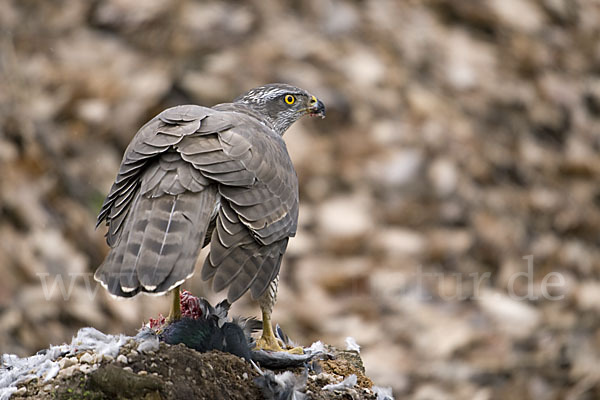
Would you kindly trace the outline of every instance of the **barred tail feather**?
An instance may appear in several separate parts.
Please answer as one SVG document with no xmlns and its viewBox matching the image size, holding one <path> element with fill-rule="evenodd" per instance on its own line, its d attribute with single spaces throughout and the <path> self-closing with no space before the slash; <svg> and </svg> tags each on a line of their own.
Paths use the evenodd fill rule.
<svg viewBox="0 0 600 400">
<path fill-rule="evenodd" d="M 196 260 L 210 222 L 210 218 L 216 199 L 216 189 L 209 187 L 198 193 L 186 192 L 175 195 L 165 195 L 158 197 L 147 197 L 137 193 L 132 212 L 124 223 L 121 239 L 117 245 L 113 247 L 104 262 L 95 274 L 95 279 L 101 282 L 111 294 L 123 297 L 131 297 L 140 291 L 156 294 L 161 294 L 180 284 L 193 274 Z"/>
</svg>

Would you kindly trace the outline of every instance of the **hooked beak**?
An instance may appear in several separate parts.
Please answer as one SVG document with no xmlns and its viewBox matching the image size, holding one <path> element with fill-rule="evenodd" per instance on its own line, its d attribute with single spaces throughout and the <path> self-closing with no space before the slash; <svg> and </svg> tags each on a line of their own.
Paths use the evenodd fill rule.
<svg viewBox="0 0 600 400">
<path fill-rule="evenodd" d="M 324 103 L 316 98 L 315 96 L 312 96 L 310 103 L 310 105 L 308 108 L 308 114 L 311 116 L 320 116 L 321 118 L 325 118 L 326 112 Z"/>
</svg>

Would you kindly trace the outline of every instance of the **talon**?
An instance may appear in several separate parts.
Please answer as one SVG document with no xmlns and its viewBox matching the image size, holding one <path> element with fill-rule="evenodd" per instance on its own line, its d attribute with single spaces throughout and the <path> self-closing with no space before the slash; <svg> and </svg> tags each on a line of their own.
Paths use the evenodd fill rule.
<svg viewBox="0 0 600 400">
<path fill-rule="evenodd" d="M 304 354 L 302 347 L 297 347 L 289 349 L 283 348 L 285 347 L 284 343 L 275 336 L 271 325 L 271 321 L 269 313 L 263 311 L 263 331 L 262 335 L 256 342 L 255 350 L 263 350 L 277 352 L 287 352 L 293 354 Z"/>
<path fill-rule="evenodd" d="M 262 350 L 280 352 L 284 350 L 277 339 L 273 336 L 269 337 L 263 334 L 256 342 L 256 350 Z"/>
<path fill-rule="evenodd" d="M 300 355 L 304 354 L 304 351 L 302 347 L 296 347 L 286 350 L 285 351 L 291 354 L 295 354 Z"/>
<path fill-rule="evenodd" d="M 278 339 L 274 337 L 265 337 L 264 335 L 256 341 L 256 345 L 255 350 L 261 350 L 277 352 L 286 352 L 292 354 L 298 354 L 300 355 L 305 353 L 302 347 L 296 347 L 287 349 L 283 347 L 283 343 Z"/>
</svg>

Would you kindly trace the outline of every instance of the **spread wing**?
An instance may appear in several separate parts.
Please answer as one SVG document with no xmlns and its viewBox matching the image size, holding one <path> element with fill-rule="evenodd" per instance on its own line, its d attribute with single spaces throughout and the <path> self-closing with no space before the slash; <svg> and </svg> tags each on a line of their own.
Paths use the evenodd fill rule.
<svg viewBox="0 0 600 400">
<path fill-rule="evenodd" d="M 108 224 L 107 242 L 113 248 L 95 275 L 114 295 L 131 296 L 141 290 L 160 294 L 179 284 L 193 273 L 194 264 L 206 233 L 213 224 L 210 255 L 205 262 L 202 275 L 205 280 L 213 276 L 215 289 L 220 290 L 229 285 L 228 299 L 232 302 L 250 288 L 253 298 L 261 295 L 277 274 L 289 237 L 295 235 L 298 212 L 298 197 L 297 180 L 283 140 L 254 118 L 242 113 L 217 111 L 192 105 L 175 107 L 164 111 L 140 129 L 126 150 L 117 178 L 103 205 L 98 218 L 98 225 L 104 221 Z M 214 214 L 218 196 L 222 207 Z"/>
</svg>

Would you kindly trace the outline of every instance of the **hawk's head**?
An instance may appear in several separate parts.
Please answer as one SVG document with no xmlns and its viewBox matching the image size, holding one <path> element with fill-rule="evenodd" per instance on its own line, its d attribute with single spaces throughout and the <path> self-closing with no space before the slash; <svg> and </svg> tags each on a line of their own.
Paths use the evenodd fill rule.
<svg viewBox="0 0 600 400">
<path fill-rule="evenodd" d="M 325 114 L 325 107 L 323 103 L 314 96 L 302 89 L 286 84 L 276 83 L 266 85 L 252 89 L 234 100 L 235 103 L 243 103 L 259 113 L 269 120 L 276 131 L 281 135 L 297 120 L 304 115 L 319 116 L 324 118 Z"/>
</svg>

